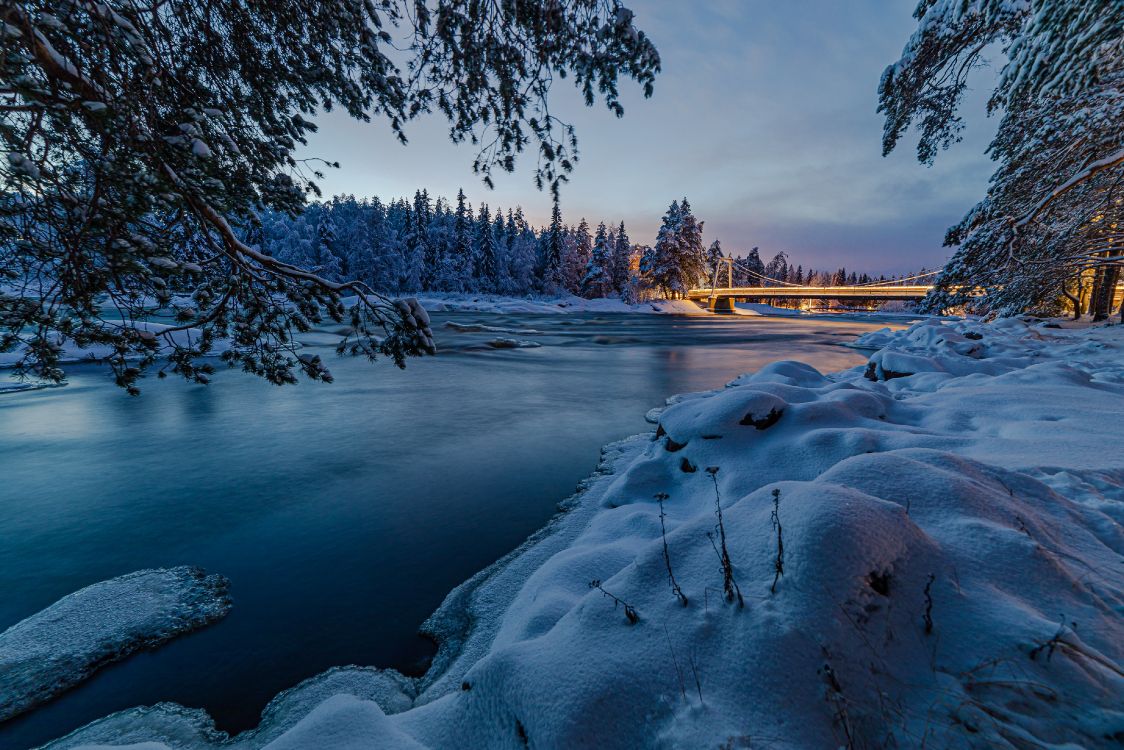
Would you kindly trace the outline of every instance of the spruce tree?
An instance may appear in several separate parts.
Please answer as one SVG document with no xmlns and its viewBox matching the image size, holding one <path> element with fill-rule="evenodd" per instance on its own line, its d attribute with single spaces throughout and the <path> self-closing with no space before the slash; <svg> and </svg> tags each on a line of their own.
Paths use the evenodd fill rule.
<svg viewBox="0 0 1124 750">
<path fill-rule="evenodd" d="M 477 248 L 475 270 L 475 275 L 478 290 L 488 292 L 496 292 L 498 282 L 498 263 L 493 226 L 488 205 L 482 203 L 477 222 Z"/>
<path fill-rule="evenodd" d="M 471 233 L 471 210 L 467 205 L 467 201 L 463 189 L 458 191 L 451 256 L 448 262 L 447 275 L 456 278 L 462 288 L 469 270 L 474 266 L 474 252 Z"/>
<path fill-rule="evenodd" d="M 703 282 L 706 277 L 707 261 L 706 251 L 702 236 L 704 223 L 696 218 L 686 197 L 680 203 L 680 218 L 678 252 L 678 272 L 679 276 L 677 292 L 683 293 Z"/>
<path fill-rule="evenodd" d="M 765 286 L 779 286 L 784 285 L 776 282 L 783 282 L 787 281 L 788 269 L 788 263 L 787 254 L 783 251 L 777 253 L 771 261 L 765 266 L 764 275 L 774 281 L 766 282 Z"/>
<path fill-rule="evenodd" d="M 678 201 L 673 201 L 663 218 L 651 256 L 645 261 L 645 271 L 653 286 L 661 290 L 665 297 L 669 297 L 674 293 L 682 289 L 682 280 L 680 264 L 681 221 L 682 217 Z"/>
<path fill-rule="evenodd" d="M 423 289 L 432 290 L 437 287 L 436 281 L 440 274 L 441 256 L 435 244 L 430 241 L 428 230 L 430 205 L 427 193 L 420 190 L 415 192 L 412 215 L 413 221 L 411 246 L 413 251 L 419 254 L 424 264 L 423 279 Z"/>
<path fill-rule="evenodd" d="M 619 295 L 623 294 L 629 282 L 631 274 L 632 250 L 629 238 L 623 220 L 617 229 L 611 265 L 611 282 L 613 291 Z"/>
<path fill-rule="evenodd" d="M 340 262 L 333 249 L 337 239 L 336 228 L 331 215 L 328 211 L 324 211 L 317 226 L 317 238 L 313 261 L 313 271 L 329 280 L 338 280 L 341 271 Z"/>
<path fill-rule="evenodd" d="M 613 248 L 610 243 L 606 225 L 602 221 L 597 229 L 591 253 L 582 283 L 582 295 L 587 298 L 599 298 L 606 297 L 612 290 L 611 268 Z"/>
<path fill-rule="evenodd" d="M 542 272 L 540 276 L 543 291 L 549 294 L 558 294 L 564 291 L 564 229 L 562 223 L 560 204 L 556 195 L 553 203 L 551 224 L 547 230 L 543 233 L 541 242 L 542 250 Z"/>
<path fill-rule="evenodd" d="M 587 220 L 583 217 L 577 227 L 568 232 L 568 241 L 565 246 L 565 282 L 568 291 L 574 294 L 581 294 L 583 282 L 592 253 L 592 241 Z"/>
<path fill-rule="evenodd" d="M 763 282 L 762 277 L 765 273 L 765 265 L 761 259 L 759 253 L 759 248 L 755 246 L 751 249 L 746 258 L 740 265 L 744 266 L 746 275 L 746 285 L 751 286 L 762 286 Z"/>
<path fill-rule="evenodd" d="M 725 269 L 724 256 L 720 241 L 716 238 L 707 251 L 707 283 L 711 282 L 715 279 L 717 273 L 718 285 L 722 286 L 726 280 L 718 271 Z"/>
</svg>

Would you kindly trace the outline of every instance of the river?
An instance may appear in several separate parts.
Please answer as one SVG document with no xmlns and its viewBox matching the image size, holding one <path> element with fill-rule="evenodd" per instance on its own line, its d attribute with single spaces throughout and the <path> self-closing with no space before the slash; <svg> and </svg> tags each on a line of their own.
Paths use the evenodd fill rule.
<svg viewBox="0 0 1124 750">
<path fill-rule="evenodd" d="M 435 649 L 416 630 L 452 588 L 510 550 L 543 524 L 596 464 L 600 445 L 649 429 L 642 416 L 674 393 L 710 389 L 776 359 L 799 359 L 828 372 L 862 363 L 863 355 L 839 344 L 887 323 L 873 320 L 641 315 L 491 315 L 452 313 L 433 315 L 440 353 L 399 371 L 388 364 L 334 357 L 331 335 L 311 335 L 305 343 L 325 358 L 337 382 L 278 388 L 237 372 L 221 372 L 208 387 L 148 377 L 138 398 L 129 398 L 95 365 L 72 366 L 67 387 L 0 395 L 0 631 L 87 584 L 143 568 L 190 564 L 230 577 L 235 608 L 217 624 L 114 665 L 60 698 L 0 727 L 0 747 L 26 749 L 117 710 L 166 700 L 208 709 L 221 729 L 235 732 L 255 725 L 263 707 L 276 693 L 334 665 L 359 663 L 421 673 Z M 537 331 L 518 333 L 467 332 L 444 326 L 450 322 Z M 539 348 L 493 349 L 485 343 L 499 336 L 541 343 Z"/>
</svg>

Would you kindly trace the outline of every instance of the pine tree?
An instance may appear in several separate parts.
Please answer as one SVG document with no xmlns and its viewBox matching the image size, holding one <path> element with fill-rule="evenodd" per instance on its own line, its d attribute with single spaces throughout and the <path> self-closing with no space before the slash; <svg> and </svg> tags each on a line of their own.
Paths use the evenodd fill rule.
<svg viewBox="0 0 1124 750">
<path fill-rule="evenodd" d="M 526 294 L 532 291 L 537 284 L 541 288 L 541 272 L 542 266 L 539 260 L 539 242 L 534 232 L 528 225 L 520 206 L 508 214 L 508 275 L 510 287 L 506 290 L 511 293 Z"/>
<path fill-rule="evenodd" d="M 411 250 L 420 256 L 424 265 L 422 280 L 424 290 L 431 290 L 437 288 L 437 280 L 440 274 L 442 257 L 435 244 L 430 241 L 428 229 L 430 208 L 428 194 L 424 191 L 415 191 L 412 216 L 414 225 L 410 228 L 411 236 Z"/>
<path fill-rule="evenodd" d="M 549 228 L 543 233 L 541 242 L 543 259 L 541 278 L 543 291 L 549 294 L 558 294 L 564 291 L 564 233 L 559 202 L 556 195 L 552 210 L 552 220 Z"/>
<path fill-rule="evenodd" d="M 582 282 L 582 295 L 588 299 L 607 297 L 612 290 L 612 276 L 611 269 L 613 248 L 609 240 L 609 236 L 606 226 L 603 222 L 598 225 L 593 246 L 585 275 Z"/>
<path fill-rule="evenodd" d="M 462 188 L 458 192 L 452 241 L 449 256 L 446 261 L 444 274 L 447 278 L 444 286 L 463 289 L 467 271 L 473 267 L 473 251 L 470 227 L 472 219 L 471 210 L 467 205 L 466 197 Z"/>
<path fill-rule="evenodd" d="M 763 275 L 775 281 L 765 283 L 766 286 L 778 286 L 783 285 L 775 282 L 782 282 L 787 281 L 788 269 L 788 263 L 787 254 L 783 251 L 776 254 L 772 260 L 765 267 Z"/>
<path fill-rule="evenodd" d="M 341 272 L 339 259 L 334 252 L 333 247 L 337 240 L 336 227 L 329 212 L 324 211 L 320 221 L 317 226 L 317 238 L 313 260 L 313 266 L 316 273 L 330 280 L 338 280 Z"/>
<path fill-rule="evenodd" d="M 651 256 L 644 262 L 646 273 L 654 287 L 661 289 L 665 297 L 683 288 L 680 265 L 679 267 L 682 216 L 678 201 L 673 201 L 663 218 Z"/>
<path fill-rule="evenodd" d="M 738 266 L 735 266 L 735 274 L 741 273 L 742 277 L 735 276 L 736 286 L 760 286 L 764 283 L 761 277 L 765 275 L 765 265 L 759 255 L 759 248 L 755 246 L 750 251 L 744 260 L 739 260 Z"/>
<path fill-rule="evenodd" d="M 488 205 L 482 203 L 477 222 L 477 249 L 475 269 L 475 277 L 477 281 L 477 288 L 481 291 L 496 292 L 498 283 L 498 264 L 493 226 Z"/>
<path fill-rule="evenodd" d="M 959 110 L 969 71 L 983 63 L 986 52 L 1000 47 L 1006 59 L 989 104 L 1005 113 L 988 151 L 998 164 L 986 196 L 946 235 L 945 244 L 960 247 L 937 280 L 938 290 L 922 304 L 925 311 L 939 311 L 959 305 L 976 312 L 1016 313 L 1029 309 L 1055 314 L 1063 297 L 1081 314 L 1086 279 L 1124 261 L 1115 241 L 1090 220 L 1112 210 L 1124 196 L 1121 189 L 1124 158 L 1119 126 L 1124 117 L 1124 4 L 1117 0 L 986 0 L 925 2 L 915 12 L 920 24 L 899 59 L 882 74 L 879 111 L 885 114 L 883 150 L 889 154 L 913 124 L 919 127 L 917 158 L 928 165 L 942 149 L 961 139 Z"/>
<path fill-rule="evenodd" d="M 492 228 L 493 240 L 497 257 L 497 278 L 495 292 L 506 293 L 510 284 L 510 277 L 508 273 L 512 260 L 510 256 L 511 242 L 507 229 L 508 225 L 502 209 L 497 208 Z"/>
<path fill-rule="evenodd" d="M 592 253 L 592 241 L 587 220 L 583 217 L 578 226 L 567 233 L 567 241 L 565 245 L 565 284 L 568 291 L 574 294 L 581 294 L 583 281 Z"/>
<path fill-rule="evenodd" d="M 632 250 L 629 237 L 626 231 L 625 225 L 622 220 L 617 231 L 613 251 L 611 270 L 611 283 L 613 291 L 619 295 L 623 294 L 629 282 L 631 274 Z"/>
<path fill-rule="evenodd" d="M 688 200 L 685 196 L 680 203 L 679 252 L 679 287 L 676 291 L 683 293 L 690 289 L 698 286 L 706 280 L 707 262 L 706 251 L 702 236 L 704 222 L 698 220 L 693 214 Z"/>
<path fill-rule="evenodd" d="M 382 354 L 398 363 L 434 348 L 425 320 L 355 278 L 331 280 L 256 250 L 242 238 L 264 208 L 296 216 L 316 189 L 319 172 L 302 170 L 296 159 L 316 126 L 309 113 L 335 109 L 359 120 L 381 117 L 403 141 L 407 121 L 432 111 L 445 115 L 454 142 L 473 141 L 482 126 L 491 132 L 474 165 L 488 183 L 495 168 L 510 171 L 527 145 L 540 156 L 536 183 L 555 188 L 573 167 L 575 140 L 546 116 L 551 80 L 569 75 L 591 104 L 598 97 L 620 116 L 620 77 L 636 79 L 648 96 L 660 64 L 657 52 L 620 2 L 480 3 L 470 0 L 416 3 L 405 0 L 338 0 L 329 4 L 293 0 L 200 3 L 194 0 L 66 2 L 23 1 L 0 4 L 2 26 L 0 140 L 0 185 L 9 199 L 0 215 L 0 350 L 24 349 L 16 372 L 60 381 L 58 336 L 108 345 L 118 384 L 134 393 L 141 375 L 166 354 L 170 371 L 203 383 L 214 365 L 203 360 L 221 335 L 235 341 L 223 360 L 277 384 L 294 382 L 299 372 L 317 380 L 331 377 L 319 359 L 300 357 L 292 333 L 328 319 L 347 322 L 354 332 L 341 350 L 370 357 Z M 191 295 L 179 325 L 202 329 L 200 335 L 151 337 L 136 326 L 150 313 L 148 300 L 166 297 L 169 286 Z M 65 283 L 60 283 L 58 258 L 68 258 Z M 106 273 L 105 257 L 129 273 Z M 93 312 L 63 319 L 58 310 Z M 342 297 L 353 296 L 357 303 L 345 309 Z"/>
<path fill-rule="evenodd" d="M 708 274 L 707 281 L 712 281 L 717 278 L 719 287 L 723 284 L 724 280 L 720 271 L 724 269 L 725 264 L 723 261 L 725 257 L 722 250 L 720 241 L 716 238 L 708 250 L 707 257 L 707 264 Z"/>
</svg>

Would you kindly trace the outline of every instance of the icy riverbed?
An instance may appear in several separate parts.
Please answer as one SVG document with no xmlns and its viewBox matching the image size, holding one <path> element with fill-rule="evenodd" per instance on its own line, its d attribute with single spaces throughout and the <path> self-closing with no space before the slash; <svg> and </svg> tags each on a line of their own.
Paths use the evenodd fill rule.
<svg viewBox="0 0 1124 750">
<path fill-rule="evenodd" d="M 227 580 L 218 575 L 208 575 L 198 568 L 180 567 L 140 571 L 87 586 L 0 633 L 0 722 L 31 709 L 84 680 L 101 667 L 143 649 L 152 648 L 222 618 L 231 609 Z"/>
<path fill-rule="evenodd" d="M 1124 737 L 1124 626 L 1120 610 L 1124 587 L 1124 459 L 1116 448 L 1124 412 L 1124 327 L 1066 331 L 1014 319 L 988 324 L 934 320 L 865 341 L 879 348 L 868 364 L 830 376 L 795 362 L 778 362 L 732 381 L 725 389 L 677 397 L 659 414 L 656 431 L 605 448 L 601 468 L 553 521 L 512 554 L 455 590 L 426 626 L 444 642 L 431 671 L 417 682 L 370 670 L 337 669 L 279 696 L 256 731 L 240 735 L 227 747 L 753 747 L 918 746 L 945 747 L 1112 747 Z M 220 741 L 203 712 L 164 706 L 119 713 L 56 742 L 52 747 L 121 746 L 146 740 L 151 748 L 205 748 Z"/>
</svg>

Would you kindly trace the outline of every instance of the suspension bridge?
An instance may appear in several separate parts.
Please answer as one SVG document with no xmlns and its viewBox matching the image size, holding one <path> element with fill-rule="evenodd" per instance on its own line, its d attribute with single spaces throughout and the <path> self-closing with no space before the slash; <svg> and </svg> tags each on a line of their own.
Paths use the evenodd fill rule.
<svg viewBox="0 0 1124 750">
<path fill-rule="evenodd" d="M 710 287 L 691 289 L 686 294 L 687 298 L 697 302 L 706 302 L 709 310 L 718 313 L 733 313 L 735 301 L 762 301 L 774 299 L 841 299 L 889 301 L 894 300 L 920 300 L 933 288 L 931 284 L 915 283 L 924 280 L 930 280 L 940 271 L 934 271 L 903 279 L 852 285 L 813 286 L 778 280 L 764 275 L 724 257 L 716 266 Z M 733 286 L 734 264 L 752 278 L 767 286 L 737 287 Z M 723 287 L 718 286 L 723 263 L 725 267 L 727 285 Z"/>
</svg>

